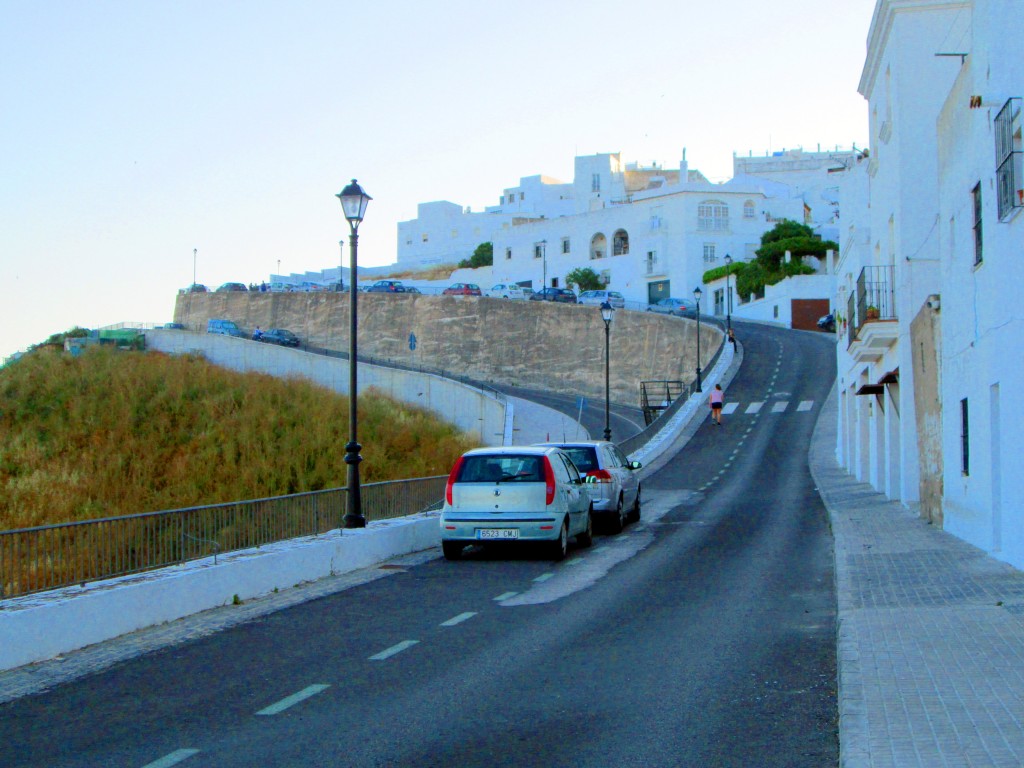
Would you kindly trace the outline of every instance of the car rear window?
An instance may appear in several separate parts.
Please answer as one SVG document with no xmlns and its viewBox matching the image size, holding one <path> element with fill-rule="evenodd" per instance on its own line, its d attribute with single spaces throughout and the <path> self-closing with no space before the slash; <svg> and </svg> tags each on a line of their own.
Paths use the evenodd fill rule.
<svg viewBox="0 0 1024 768">
<path fill-rule="evenodd" d="M 563 449 L 570 457 L 573 463 L 582 474 L 599 468 L 595 449 L 592 447 L 568 447 Z"/>
<path fill-rule="evenodd" d="M 495 455 L 465 456 L 456 482 L 545 482 L 542 456 L 503 454 Z"/>
</svg>

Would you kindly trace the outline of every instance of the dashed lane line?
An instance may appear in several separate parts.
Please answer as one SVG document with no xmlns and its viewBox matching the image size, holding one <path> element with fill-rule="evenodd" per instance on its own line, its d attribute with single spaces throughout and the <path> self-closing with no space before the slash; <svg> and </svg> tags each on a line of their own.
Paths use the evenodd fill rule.
<svg viewBox="0 0 1024 768">
<path fill-rule="evenodd" d="M 170 768 L 199 753 L 199 749 L 179 749 L 155 761 L 146 764 L 143 768 Z"/>
<path fill-rule="evenodd" d="M 515 596 L 519 593 L 511 590 L 510 592 L 506 592 L 496 597 L 491 599 L 498 602 L 506 600 Z"/>
<path fill-rule="evenodd" d="M 537 583 L 541 583 L 548 580 L 552 578 L 556 574 L 549 572 L 536 577 L 533 581 Z"/>
<path fill-rule="evenodd" d="M 373 660 L 378 661 L 385 660 L 419 643 L 417 640 L 407 640 L 399 643 L 374 655 L 369 657 L 369 660 Z"/>
<path fill-rule="evenodd" d="M 455 626 L 477 615 L 476 612 L 464 612 L 444 622 L 442 622 L 440 626 L 448 627 Z"/>
<path fill-rule="evenodd" d="M 268 716 L 275 715 L 321 692 L 330 686 L 324 684 L 315 684 L 307 687 L 300 691 L 277 702 L 255 713 L 257 716 Z"/>
</svg>

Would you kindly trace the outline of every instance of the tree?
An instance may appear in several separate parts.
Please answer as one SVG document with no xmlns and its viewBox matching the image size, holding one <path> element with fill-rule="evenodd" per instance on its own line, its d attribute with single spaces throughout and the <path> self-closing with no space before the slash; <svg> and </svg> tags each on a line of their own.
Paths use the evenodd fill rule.
<svg viewBox="0 0 1024 768">
<path fill-rule="evenodd" d="M 834 241 L 824 240 L 814 234 L 810 227 L 788 219 L 784 219 L 776 224 L 774 228 L 761 236 L 761 247 L 756 252 L 757 259 L 763 266 L 768 274 L 772 275 L 783 272 L 784 253 L 788 250 L 795 261 L 809 255 L 823 258 L 828 250 L 838 250 L 838 246 Z"/>
<path fill-rule="evenodd" d="M 568 286 L 576 285 L 582 291 L 603 289 L 605 287 L 603 282 L 598 274 L 591 267 L 585 267 L 581 268 L 575 268 L 566 275 L 566 282 Z"/>
<path fill-rule="evenodd" d="M 460 261 L 458 265 L 461 268 L 475 268 L 493 265 L 493 245 L 490 241 L 478 245 L 470 259 Z"/>
</svg>

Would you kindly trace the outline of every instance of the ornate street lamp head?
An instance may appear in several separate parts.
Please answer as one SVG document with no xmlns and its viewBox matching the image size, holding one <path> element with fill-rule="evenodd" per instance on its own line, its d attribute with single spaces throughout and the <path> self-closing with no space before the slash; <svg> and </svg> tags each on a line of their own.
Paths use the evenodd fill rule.
<svg viewBox="0 0 1024 768">
<path fill-rule="evenodd" d="M 694 289 L 693 294 L 699 305 L 702 295 L 702 291 L 699 286 Z"/>
<path fill-rule="evenodd" d="M 609 302 L 605 301 L 600 306 L 600 310 L 602 319 L 606 325 L 610 324 L 613 318 L 613 309 Z"/>
<path fill-rule="evenodd" d="M 345 217 L 353 228 L 358 227 L 359 223 L 363 220 L 368 203 L 372 198 L 362 189 L 355 179 L 336 195 L 341 203 Z"/>
</svg>

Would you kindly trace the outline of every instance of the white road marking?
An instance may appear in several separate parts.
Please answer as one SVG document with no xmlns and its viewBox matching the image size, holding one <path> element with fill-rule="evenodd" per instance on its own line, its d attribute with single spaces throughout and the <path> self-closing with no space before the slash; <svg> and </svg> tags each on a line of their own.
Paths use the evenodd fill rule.
<svg viewBox="0 0 1024 768">
<path fill-rule="evenodd" d="M 738 408 L 738 403 L 734 402 L 731 402 L 724 405 L 722 409 L 723 413 L 727 415 L 732 413 Z"/>
<path fill-rule="evenodd" d="M 255 713 L 257 715 L 266 716 L 278 714 L 296 704 L 319 693 L 329 687 L 327 684 L 316 684 L 310 686 Z"/>
<path fill-rule="evenodd" d="M 609 548 L 607 545 L 603 545 L 594 549 L 595 552 L 604 552 L 609 550 Z"/>
<path fill-rule="evenodd" d="M 751 402 L 748 406 L 745 412 L 747 414 L 753 414 L 758 413 L 765 403 L 762 401 L 760 402 Z"/>
<path fill-rule="evenodd" d="M 519 592 L 512 591 L 510 592 L 506 592 L 498 596 L 493 598 L 494 601 L 501 601 L 506 600 L 517 595 Z"/>
<path fill-rule="evenodd" d="M 537 583 L 541 583 L 550 579 L 554 576 L 554 573 L 550 572 L 536 577 L 533 581 Z"/>
<path fill-rule="evenodd" d="M 797 408 L 797 411 L 809 411 L 812 409 L 814 401 L 810 400 L 804 400 L 806 401 L 801 401 Z"/>
<path fill-rule="evenodd" d="M 785 411 L 789 405 L 788 401 L 780 401 L 773 404 L 771 410 L 772 413 L 780 413 Z"/>
<path fill-rule="evenodd" d="M 461 623 L 476 615 L 476 612 L 464 612 L 444 622 L 442 622 L 440 626 L 450 627 Z"/>
<path fill-rule="evenodd" d="M 197 749 L 179 749 L 155 761 L 148 763 L 142 768 L 169 768 L 180 763 L 199 752 Z"/>
<path fill-rule="evenodd" d="M 369 660 L 384 660 L 409 648 L 417 644 L 420 641 L 414 640 L 406 640 L 391 647 L 370 657 Z"/>
<path fill-rule="evenodd" d="M 568 561 L 563 564 L 565 566 L 576 566 L 582 564 L 585 560 L 581 557 L 577 557 Z"/>
</svg>

